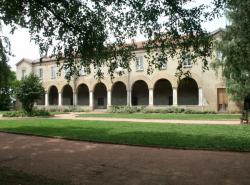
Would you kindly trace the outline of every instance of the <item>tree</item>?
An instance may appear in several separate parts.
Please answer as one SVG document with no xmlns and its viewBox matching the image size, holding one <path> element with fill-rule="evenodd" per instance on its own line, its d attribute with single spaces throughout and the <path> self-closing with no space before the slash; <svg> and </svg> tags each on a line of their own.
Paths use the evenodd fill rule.
<svg viewBox="0 0 250 185">
<path fill-rule="evenodd" d="M 35 75 L 33 74 L 28 75 L 30 76 L 25 77 L 20 81 L 18 83 L 15 90 L 16 96 L 18 100 L 22 103 L 22 107 L 30 116 L 32 113 L 35 101 L 41 98 L 45 92 L 41 82 L 39 78 Z"/>
<path fill-rule="evenodd" d="M 230 22 L 230 25 L 228 25 L 222 35 L 221 41 L 217 44 L 218 50 L 222 53 L 222 57 L 219 63 L 222 67 L 222 73 L 225 80 L 228 93 L 230 94 L 233 100 L 240 101 L 244 101 L 250 94 L 250 34 L 250 0 L 240 1 L 242 0 L 231 0 L 227 2 L 227 16 Z"/>
<path fill-rule="evenodd" d="M 44 0 L 4 0 L 0 2 L 0 18 L 6 25 L 10 25 L 14 31 L 18 25 L 29 29 L 32 39 L 39 44 L 42 54 L 46 55 L 50 53 L 56 58 L 61 68 L 69 69 L 66 77 L 69 79 L 74 75 L 79 75 L 79 68 L 84 67 L 90 72 L 90 65 L 94 65 L 97 70 L 96 74 L 99 78 L 103 76 L 100 66 L 105 64 L 109 69 L 109 74 L 113 77 L 114 71 L 118 66 L 130 70 L 129 62 L 136 59 L 133 52 L 137 45 L 133 42 L 130 44 L 126 44 L 126 40 L 134 38 L 140 33 L 148 40 L 144 44 L 144 48 L 147 52 L 147 57 L 149 65 L 148 73 L 152 72 L 152 67 L 161 67 L 161 64 L 169 60 L 173 57 L 178 58 L 179 65 L 177 70 L 182 76 L 182 61 L 187 55 L 191 56 L 194 62 L 197 58 L 201 58 L 203 63 L 203 69 L 207 69 L 207 57 L 211 55 L 211 45 L 212 47 L 211 35 L 202 28 L 201 24 L 206 21 L 210 20 L 219 15 L 225 0 L 213 0 L 210 7 L 203 4 L 195 6 L 190 5 L 191 0 L 160 0 L 156 1 L 148 0 L 59 0 L 52 0 L 48 1 Z M 65 62 L 60 63 L 61 59 Z"/>
<path fill-rule="evenodd" d="M 0 110 L 9 110 L 11 102 L 11 98 L 13 86 L 13 81 L 15 80 L 15 76 L 14 72 L 12 72 L 9 65 L 8 64 L 8 55 L 11 55 L 10 50 L 10 44 L 7 38 L 1 35 L 0 36 Z M 0 26 L 0 31 L 1 29 L 1 24 Z"/>
</svg>

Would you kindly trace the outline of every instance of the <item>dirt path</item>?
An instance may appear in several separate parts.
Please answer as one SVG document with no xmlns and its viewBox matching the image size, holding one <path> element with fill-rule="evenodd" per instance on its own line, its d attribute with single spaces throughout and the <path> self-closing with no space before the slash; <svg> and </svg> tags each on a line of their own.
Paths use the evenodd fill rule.
<svg viewBox="0 0 250 185">
<path fill-rule="evenodd" d="M 218 124 L 231 125 L 235 125 L 240 124 L 240 120 L 180 120 L 154 119 L 142 119 L 124 118 L 111 118 L 93 117 L 78 117 L 76 116 L 80 114 L 78 113 L 70 113 L 68 114 L 61 114 L 55 115 L 54 119 L 65 119 L 84 120 L 89 120 L 108 121 L 119 121 L 132 122 L 136 122 L 155 123 L 171 123 L 190 124 Z"/>
<path fill-rule="evenodd" d="M 85 142 L 80 142 L 29 136 L 0 133 L 0 166 L 6 166 L 18 170 L 22 170 L 25 172 L 57 179 L 70 181 L 71 183 L 79 185 L 250 185 L 250 153 L 214 152 L 208 151 L 177 150 L 127 146 L 104 144 L 97 144 Z"/>
</svg>

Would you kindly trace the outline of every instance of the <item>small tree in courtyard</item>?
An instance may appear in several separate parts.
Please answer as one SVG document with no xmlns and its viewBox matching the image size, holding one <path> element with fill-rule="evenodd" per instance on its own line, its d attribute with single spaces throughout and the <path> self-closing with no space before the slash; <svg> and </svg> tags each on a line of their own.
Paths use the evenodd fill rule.
<svg viewBox="0 0 250 185">
<path fill-rule="evenodd" d="M 22 103 L 22 107 L 30 116 L 32 113 L 35 101 L 39 99 L 43 96 L 44 92 L 44 89 L 40 80 L 36 75 L 32 74 L 30 74 L 30 75 L 24 78 L 17 84 L 16 91 L 16 96 L 18 100 Z"/>
</svg>

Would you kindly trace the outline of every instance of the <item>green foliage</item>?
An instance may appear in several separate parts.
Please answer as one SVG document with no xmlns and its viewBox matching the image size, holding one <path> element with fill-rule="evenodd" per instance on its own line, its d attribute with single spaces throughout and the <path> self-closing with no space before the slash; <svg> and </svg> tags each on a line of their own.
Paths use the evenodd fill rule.
<svg viewBox="0 0 250 185">
<path fill-rule="evenodd" d="M 16 87 L 15 90 L 16 96 L 20 101 L 22 104 L 23 109 L 29 114 L 30 114 L 31 116 L 35 101 L 41 98 L 45 92 L 41 82 L 39 78 L 35 75 L 33 74 L 28 75 L 30 76 L 25 77 L 20 81 L 18 82 Z"/>
<path fill-rule="evenodd" d="M 156 1 L 148 0 L 136 0 L 122 1 L 112 0 L 84 1 L 52 0 L 48 1 L 42 0 L 25 0 L 23 1 L 11 0 L 0 1 L 0 18 L 6 25 L 10 25 L 15 31 L 16 25 L 26 28 L 28 28 L 33 40 L 38 43 L 43 54 L 51 53 L 59 61 L 64 58 L 64 62 L 61 67 L 69 70 L 66 76 L 69 80 L 74 74 L 79 75 L 79 70 L 82 66 L 86 68 L 89 73 L 90 65 L 94 64 L 96 75 L 103 78 L 103 71 L 98 66 L 106 65 L 112 78 L 115 71 L 118 66 L 131 71 L 129 62 L 135 58 L 133 52 L 137 47 L 136 43 L 127 44 L 126 40 L 135 38 L 140 32 L 148 41 L 144 43 L 144 47 L 147 53 L 146 57 L 149 64 L 148 72 L 151 73 L 154 66 L 161 67 L 159 64 L 165 63 L 175 57 L 178 59 L 178 72 L 183 75 L 182 66 L 182 62 L 188 53 L 194 62 L 200 57 L 203 63 L 203 68 L 206 69 L 207 61 L 207 57 L 210 56 L 212 43 L 210 34 L 202 28 L 201 24 L 206 21 L 211 20 L 220 14 L 220 10 L 223 6 L 224 0 L 213 0 L 209 7 L 203 4 L 199 5 L 189 6 L 190 0 L 160 0 Z"/>
<path fill-rule="evenodd" d="M 1 116 L 6 117 L 47 117 L 51 116 L 50 112 L 49 112 L 45 110 L 34 110 L 30 113 L 25 112 L 27 111 L 22 111 L 23 110 L 19 111 L 11 111 L 3 113 L 3 115 Z"/>
<path fill-rule="evenodd" d="M 113 113 L 136 113 L 141 112 L 146 108 L 143 106 L 111 106 L 108 111 L 108 112 Z"/>
<path fill-rule="evenodd" d="M 175 108 L 175 107 L 152 109 L 154 108 L 147 108 L 144 106 L 131 106 L 133 107 L 127 106 L 111 106 L 108 111 L 108 112 L 113 113 L 160 113 L 164 114 L 173 113 L 177 113 L 194 114 L 215 114 L 215 112 L 213 111 L 201 111 L 189 109 L 179 108 Z"/>
<path fill-rule="evenodd" d="M 250 46 L 250 39 L 249 35 L 250 31 L 250 0 L 241 1 L 243 0 L 230 0 L 227 4 L 227 16 L 230 22 L 226 29 L 222 35 L 222 39 L 218 44 L 218 49 L 222 54 L 222 60 L 219 61 L 222 68 L 222 72 L 225 79 L 227 90 L 234 100 L 243 101 L 250 93 Z"/>
<path fill-rule="evenodd" d="M 10 108 L 11 100 L 11 96 L 13 96 L 12 90 L 13 86 L 13 81 L 15 80 L 15 76 L 14 72 L 11 71 L 10 67 L 7 62 L 8 62 L 8 57 L 6 56 L 10 55 L 10 53 L 9 49 L 10 45 L 8 40 L 6 37 L 0 36 L 0 110 L 9 110 Z M 0 28 L 1 30 L 1 26 L 0 24 Z"/>
</svg>

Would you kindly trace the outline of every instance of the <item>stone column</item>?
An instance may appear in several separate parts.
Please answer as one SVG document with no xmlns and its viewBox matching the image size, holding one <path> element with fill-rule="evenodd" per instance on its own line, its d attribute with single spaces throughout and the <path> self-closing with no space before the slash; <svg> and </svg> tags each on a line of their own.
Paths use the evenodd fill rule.
<svg viewBox="0 0 250 185">
<path fill-rule="evenodd" d="M 73 93 L 73 105 L 76 106 L 78 105 L 77 93 Z"/>
<path fill-rule="evenodd" d="M 110 107 L 111 105 L 111 91 L 109 89 L 107 92 L 107 107 Z"/>
<path fill-rule="evenodd" d="M 58 106 L 62 106 L 62 93 L 60 91 L 58 94 Z"/>
<path fill-rule="evenodd" d="M 93 103 L 93 91 L 90 91 L 89 94 L 89 105 L 92 110 L 94 106 Z"/>
<path fill-rule="evenodd" d="M 178 103 L 177 96 L 178 98 L 177 92 L 177 88 L 173 88 L 173 106 L 177 106 L 178 105 L 177 101 Z"/>
<path fill-rule="evenodd" d="M 199 88 L 199 106 L 203 106 L 203 89 L 201 88 Z"/>
<path fill-rule="evenodd" d="M 153 89 L 149 89 L 149 106 L 153 106 L 154 105 L 153 98 L 154 100 Z"/>
<path fill-rule="evenodd" d="M 48 93 L 45 93 L 45 106 L 49 106 L 49 100 Z"/>
<path fill-rule="evenodd" d="M 129 89 L 127 92 L 127 106 L 131 106 L 131 91 Z"/>
</svg>

